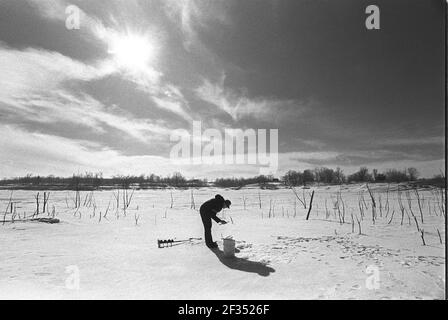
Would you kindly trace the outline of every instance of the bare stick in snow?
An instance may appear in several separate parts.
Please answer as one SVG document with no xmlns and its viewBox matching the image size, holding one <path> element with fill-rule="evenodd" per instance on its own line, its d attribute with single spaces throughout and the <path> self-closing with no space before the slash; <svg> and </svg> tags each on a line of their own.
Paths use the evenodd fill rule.
<svg viewBox="0 0 448 320">
<path fill-rule="evenodd" d="M 437 229 L 437 231 L 439 238 L 440 244 L 443 244 L 441 235 L 439 229 Z"/>
<path fill-rule="evenodd" d="M 352 229 L 352 233 L 354 233 L 355 228 L 353 216 L 353 212 L 351 212 L 351 219 Z"/>
<path fill-rule="evenodd" d="M 292 185 L 289 185 L 289 186 L 295 195 L 297 199 L 301 202 L 305 209 L 306 209 L 306 200 L 305 198 L 302 200 L 295 189 Z"/>
<path fill-rule="evenodd" d="M 423 225 L 424 222 L 423 217 L 422 207 L 419 193 L 417 188 L 416 186 L 414 190 L 417 197 L 417 200 L 420 213 L 421 217 L 421 221 Z"/>
<path fill-rule="evenodd" d="M 421 229 L 420 232 L 422 240 L 424 246 L 426 246 L 425 240 L 424 237 L 424 229 Z"/>
<path fill-rule="evenodd" d="M 376 202 L 372 192 L 367 183 L 366 186 L 367 188 L 372 201 L 372 218 L 373 224 L 375 224 L 376 214 Z"/>
<path fill-rule="evenodd" d="M 306 219 L 307 221 L 309 218 L 309 216 L 312 209 L 312 205 L 315 191 L 313 190 L 310 201 L 309 208 Z"/>
<path fill-rule="evenodd" d="M 408 204 L 409 210 L 412 216 L 413 217 L 416 224 L 417 231 L 420 231 L 420 227 L 419 226 L 418 221 L 414 213 L 413 212 L 412 207 L 411 196 L 409 192 L 410 191 L 406 191 L 406 193 Z"/>
<path fill-rule="evenodd" d="M 356 215 L 355 217 L 357 221 L 359 230 L 358 234 L 361 235 L 362 235 L 361 223 L 362 219 L 361 222 Z"/>
<path fill-rule="evenodd" d="M 394 216 L 395 210 L 393 210 L 391 216 L 390 220 L 389 220 L 388 224 L 391 224 L 392 221 Z"/>
<path fill-rule="evenodd" d="M 193 189 L 191 189 L 191 200 L 190 209 L 196 210 L 195 209 L 195 201 L 194 196 Z"/>
</svg>

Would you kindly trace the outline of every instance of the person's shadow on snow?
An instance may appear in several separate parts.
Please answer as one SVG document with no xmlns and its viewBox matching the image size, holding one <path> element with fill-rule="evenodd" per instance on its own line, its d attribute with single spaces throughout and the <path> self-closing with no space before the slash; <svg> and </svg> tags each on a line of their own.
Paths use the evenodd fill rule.
<svg viewBox="0 0 448 320">
<path fill-rule="evenodd" d="M 246 272 L 256 273 L 259 275 L 264 277 L 269 276 L 271 272 L 275 272 L 275 269 L 272 268 L 263 263 L 249 260 L 247 259 L 235 257 L 225 257 L 223 251 L 218 248 L 210 249 L 218 258 L 220 262 L 229 268 Z"/>
</svg>

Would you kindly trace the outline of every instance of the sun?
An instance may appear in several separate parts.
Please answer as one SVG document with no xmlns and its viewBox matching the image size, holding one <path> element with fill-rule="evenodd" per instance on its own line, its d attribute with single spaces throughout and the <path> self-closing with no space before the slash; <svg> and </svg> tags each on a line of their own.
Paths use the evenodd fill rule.
<svg viewBox="0 0 448 320">
<path fill-rule="evenodd" d="M 117 34 L 110 41 L 109 53 L 112 55 L 113 59 L 118 66 L 132 72 L 142 71 L 148 67 L 155 57 L 156 48 L 148 36 L 135 34 Z"/>
</svg>

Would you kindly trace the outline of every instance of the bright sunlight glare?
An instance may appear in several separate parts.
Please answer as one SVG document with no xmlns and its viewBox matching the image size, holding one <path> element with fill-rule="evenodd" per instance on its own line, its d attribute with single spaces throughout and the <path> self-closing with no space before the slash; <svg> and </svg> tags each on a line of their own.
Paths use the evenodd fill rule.
<svg viewBox="0 0 448 320">
<path fill-rule="evenodd" d="M 113 57 L 115 62 L 121 67 L 130 71 L 140 71 L 146 68 L 150 62 L 154 59 L 155 53 L 155 48 L 148 37 L 135 34 L 127 34 L 123 35 L 117 35 L 111 40 L 109 52 Z"/>
</svg>

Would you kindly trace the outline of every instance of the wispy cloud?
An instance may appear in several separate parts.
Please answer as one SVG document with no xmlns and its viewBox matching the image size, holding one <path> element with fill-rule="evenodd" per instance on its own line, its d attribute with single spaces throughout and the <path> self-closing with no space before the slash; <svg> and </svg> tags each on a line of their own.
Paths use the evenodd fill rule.
<svg viewBox="0 0 448 320">
<path fill-rule="evenodd" d="M 102 172 L 106 175 L 123 174 L 133 174 L 148 173 L 153 167 L 164 174 L 172 172 L 173 167 L 167 167 L 168 159 L 158 156 L 126 156 L 115 150 L 90 142 L 59 137 L 45 134 L 28 132 L 13 126 L 8 125 L 0 127 L 0 143 L 2 147 L 2 151 L 9 155 L 7 159 L 2 159 L 0 167 L 0 175 L 6 177 L 36 173 L 44 175 L 54 174 L 59 175 L 65 175 L 73 173 L 89 171 Z"/>
<path fill-rule="evenodd" d="M 149 142 L 150 138 L 162 135 L 168 136 L 170 131 L 165 127 L 156 122 L 149 119 L 136 119 L 124 110 L 117 106 L 108 108 L 89 95 L 80 93 L 74 95 L 67 87 L 67 83 L 99 79 L 110 74 L 111 70 L 103 65 L 89 66 L 64 56 L 58 53 L 34 49 L 27 49 L 23 51 L 0 47 L 0 59 L 4 62 L 0 66 L 0 85 L 2 89 L 0 93 L 0 108 L 10 114 L 14 114 L 21 120 L 27 120 L 44 123 L 52 123 L 67 122 L 87 127 L 97 132 L 103 132 L 102 123 L 117 129 L 143 142 Z"/>
<path fill-rule="evenodd" d="M 163 73 L 157 69 L 157 57 L 161 55 L 163 38 L 163 33 L 158 30 L 153 30 L 148 26 L 132 26 L 132 22 L 128 22 L 124 25 L 119 25 L 118 20 L 112 15 L 109 17 L 107 23 L 98 18 L 79 9 L 81 14 L 81 30 L 87 31 L 88 34 L 104 45 L 105 52 L 113 55 L 113 51 L 117 45 L 124 39 L 131 37 L 140 37 L 150 45 L 152 59 L 145 64 L 134 68 L 129 68 L 120 64 L 120 61 L 114 60 L 112 56 L 108 59 L 102 61 L 102 69 L 106 70 L 110 74 L 118 74 L 124 79 L 135 84 L 137 88 L 148 94 L 148 97 L 155 102 L 154 106 L 173 113 L 188 121 L 191 121 L 190 111 L 188 104 L 181 94 L 180 89 L 175 86 L 163 78 Z M 71 4 L 64 0 L 52 0 L 47 2 L 43 1 L 28 0 L 38 8 L 42 16 L 49 19 L 62 21 L 66 19 L 65 8 Z M 126 11 L 129 7 L 138 8 L 138 3 L 134 2 L 131 4 L 114 1 L 111 5 L 119 6 L 122 11 Z M 126 45 L 126 43 L 121 43 L 121 45 Z M 129 64 L 133 61 L 127 61 Z"/>
<path fill-rule="evenodd" d="M 393 138 L 378 142 L 379 145 L 386 146 L 403 146 L 434 145 L 438 145 L 442 146 L 444 143 L 444 137 L 440 136 L 433 136 L 431 137 L 409 138 Z"/>
<path fill-rule="evenodd" d="M 0 84 L 2 88 L 1 94 L 3 99 L 10 101 L 20 96 L 24 92 L 31 93 L 41 91 L 48 91 L 56 88 L 70 80 L 84 81 L 88 81 L 101 78 L 107 75 L 111 74 L 112 70 L 105 64 L 98 63 L 92 66 L 76 61 L 59 53 L 38 49 L 29 48 L 22 51 L 9 48 L 4 45 L 0 42 L 0 56 L 2 63 L 0 66 Z"/>
<path fill-rule="evenodd" d="M 157 156 L 149 155 L 125 155 L 119 151 L 100 144 L 82 140 L 70 139 L 57 136 L 26 131 L 15 126 L 7 125 L 0 127 L 0 144 L 4 153 L 9 155 L 7 159 L 0 159 L 0 176 L 5 177 L 23 176 L 29 173 L 43 175 L 56 175 L 65 176 L 81 172 L 101 172 L 106 176 L 121 174 L 126 175 L 132 174 L 136 175 L 154 173 L 161 175 L 168 175 L 178 171 L 188 172 L 187 177 L 210 177 L 210 175 L 226 176 L 230 172 L 243 174 L 258 174 L 258 166 L 250 165 L 243 166 L 233 165 L 228 165 L 218 168 L 212 165 L 185 165 L 173 164 L 170 159 L 162 155 Z"/>
<path fill-rule="evenodd" d="M 66 9 L 70 6 L 75 4 L 71 1 L 61 0 L 47 0 L 43 1 L 37 0 L 25 0 L 37 9 L 41 16 L 47 19 L 65 22 L 67 17 Z M 86 31 L 95 34 L 99 32 L 104 28 L 103 24 L 100 19 L 90 14 L 88 14 L 84 11 L 78 6 L 79 11 L 80 15 L 80 21 L 82 21 L 82 25 L 81 32 Z M 61 26 L 65 26 L 64 22 Z"/>
<path fill-rule="evenodd" d="M 215 0 L 217 1 L 195 0 L 166 0 L 164 3 L 165 10 L 167 14 L 179 27 L 184 37 L 184 47 L 188 50 L 195 49 L 203 53 L 210 54 L 199 37 L 198 33 L 198 29 L 206 27 L 209 22 L 220 23 L 226 25 L 230 25 L 230 18 L 227 14 L 226 5 L 229 5 L 229 1 Z"/>
<path fill-rule="evenodd" d="M 281 119 L 289 117 L 292 113 L 296 117 L 308 109 L 308 105 L 297 101 L 271 98 L 267 97 L 248 97 L 244 90 L 237 92 L 224 86 L 225 78 L 224 74 L 219 81 L 215 83 L 210 82 L 208 79 L 204 79 L 202 85 L 195 90 L 196 95 L 201 99 L 213 105 L 230 116 L 235 122 L 246 118 L 250 118 L 260 120 L 271 120 L 272 122 L 279 123 Z"/>
<path fill-rule="evenodd" d="M 411 153 L 400 151 L 383 150 L 361 151 L 353 150 L 348 152 L 299 152 L 289 153 L 290 160 L 308 163 L 317 166 L 354 166 L 369 165 L 373 163 L 377 163 L 383 161 L 396 161 L 411 160 L 417 162 L 439 160 L 430 155 Z"/>
</svg>

